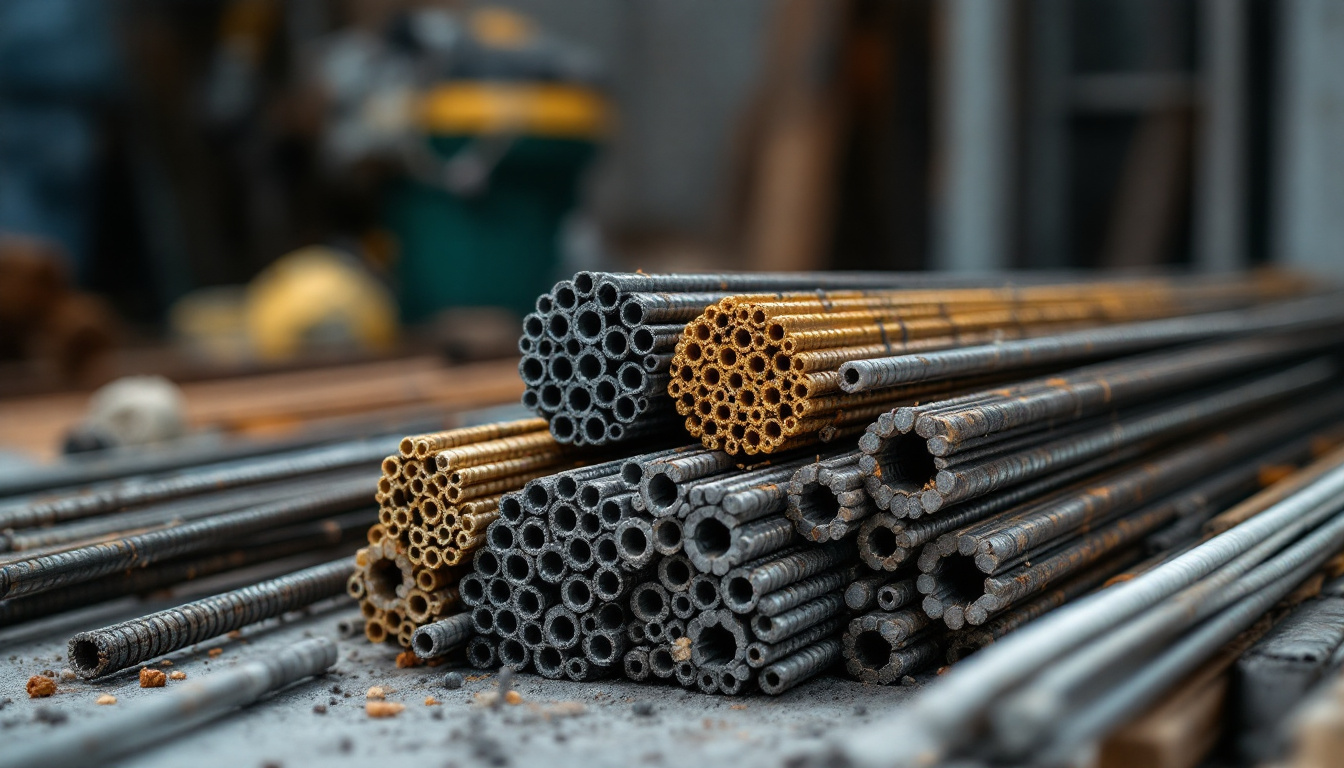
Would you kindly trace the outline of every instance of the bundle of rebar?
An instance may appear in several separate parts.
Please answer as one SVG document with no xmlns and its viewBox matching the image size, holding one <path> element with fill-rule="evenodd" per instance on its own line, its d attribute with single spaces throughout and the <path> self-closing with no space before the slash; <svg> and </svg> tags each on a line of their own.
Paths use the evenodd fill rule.
<svg viewBox="0 0 1344 768">
<path fill-rule="evenodd" d="M 690 434 L 709 448 L 736 455 L 778 452 L 861 431 L 869 422 L 898 403 L 946 396 L 953 391 L 1000 378 L 993 375 L 951 383 L 939 380 L 854 392 L 844 391 L 840 366 L 851 361 L 931 351 L 1055 333 L 1070 329 L 1239 307 L 1292 292 L 1297 284 L 1270 280 L 1193 284 L 1158 281 L 1070 284 L 1016 288 L 923 291 L 819 292 L 811 294 L 742 295 L 723 298 L 691 321 L 676 342 L 667 389 Z"/>
<path fill-rule="evenodd" d="M 1170 552 L 1134 572 L 1131 578 L 1041 617 L 965 659 L 914 697 L 908 706 L 859 732 L 842 734 L 825 754 L 827 763 L 839 759 L 856 766 L 928 765 L 974 754 L 979 760 L 1047 765 L 1072 764 L 1107 735 L 1142 712 L 1263 617 L 1344 549 L 1344 454 L 1337 451 L 1318 461 L 1311 479 L 1285 495 L 1273 486 L 1243 503 L 1259 510 L 1200 543 Z"/>
<path fill-rule="evenodd" d="M 369 545 L 356 554 L 357 571 L 350 577 L 348 593 L 361 601 L 367 638 L 375 643 L 391 640 L 411 649 L 415 630 L 461 611 L 458 583 L 475 551 L 483 545 L 488 526 L 499 517 L 502 495 L 520 488 L 527 482 L 578 462 L 584 454 L 555 442 L 542 419 L 524 419 L 406 437 L 399 442 L 396 454 L 384 458 L 375 499 L 379 505 L 378 522 L 368 530 Z"/>
<path fill-rule="evenodd" d="M 853 577 L 853 545 L 839 544 L 813 549 L 802 546 L 785 515 L 787 481 L 807 459 L 756 468 L 738 468 L 728 455 L 696 447 L 672 449 L 564 472 L 530 481 L 520 492 L 502 497 L 499 518 L 488 530 L 486 547 L 475 555 L 476 571 L 461 581 L 462 600 L 470 607 L 477 635 L 468 647 L 468 659 L 479 666 L 502 664 L 550 677 L 583 680 L 622 674 L 635 680 L 666 679 L 710 693 L 738 694 L 756 688 L 778 694 L 833 665 L 839 657 L 844 605 L 838 594 Z"/>
<path fill-rule="evenodd" d="M 820 288 L 864 290 L 955 286 L 983 282 L 975 279 L 889 273 L 658 274 L 580 272 L 537 299 L 535 311 L 524 317 L 519 370 L 525 387 L 522 404 L 549 421 L 552 434 L 561 444 L 604 445 L 666 430 L 677 422 L 666 392 L 673 348 L 687 323 L 705 310 L 706 306 L 728 296 L 742 292 L 808 291 Z"/>
</svg>

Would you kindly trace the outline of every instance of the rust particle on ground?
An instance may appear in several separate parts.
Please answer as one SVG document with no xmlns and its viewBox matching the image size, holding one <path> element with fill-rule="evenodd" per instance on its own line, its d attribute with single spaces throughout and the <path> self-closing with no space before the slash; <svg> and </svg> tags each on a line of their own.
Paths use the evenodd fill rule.
<svg viewBox="0 0 1344 768">
<path fill-rule="evenodd" d="M 56 691 L 56 683 L 51 677 L 40 675 L 36 675 L 29 678 L 26 687 L 26 691 L 31 698 L 40 698 L 52 696 Z"/>
<path fill-rule="evenodd" d="M 378 718 L 383 718 L 394 717 L 400 714 L 405 708 L 404 704 L 382 701 L 368 701 L 366 704 L 366 713 L 369 717 Z"/>
<path fill-rule="evenodd" d="M 388 691 L 380 686 L 373 686 L 368 689 L 366 693 L 366 698 L 369 699 L 380 700 L 385 698 Z"/>
<path fill-rule="evenodd" d="M 169 679 L 174 680 L 184 680 L 187 676 L 185 672 L 179 671 L 174 671 L 169 674 Z"/>
<path fill-rule="evenodd" d="M 159 665 L 165 667 L 173 666 L 174 662 L 169 659 L 164 659 L 159 662 Z"/>
<path fill-rule="evenodd" d="M 141 668 L 139 676 L 139 683 L 141 688 L 152 688 L 163 687 L 166 685 L 167 675 L 162 671 L 149 668 Z"/>
<path fill-rule="evenodd" d="M 515 690 L 509 690 L 505 695 L 505 702 L 511 705 L 516 705 L 522 703 L 522 696 Z"/>
<path fill-rule="evenodd" d="M 436 706 L 441 704 L 441 702 L 432 696 L 428 696 L 424 701 L 425 706 Z"/>
<path fill-rule="evenodd" d="M 395 661 L 397 668 L 409 668 L 418 666 L 422 663 L 418 656 L 413 652 L 409 650 L 405 650 L 397 655 Z"/>
</svg>

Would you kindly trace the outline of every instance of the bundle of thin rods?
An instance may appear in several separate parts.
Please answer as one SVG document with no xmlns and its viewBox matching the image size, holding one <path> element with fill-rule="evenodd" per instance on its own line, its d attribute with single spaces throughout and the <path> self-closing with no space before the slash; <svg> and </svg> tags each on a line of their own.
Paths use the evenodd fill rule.
<svg viewBox="0 0 1344 768">
<path fill-rule="evenodd" d="M 736 455 L 778 452 L 856 432 L 896 403 L 940 396 L 986 381 L 917 383 L 850 393 L 842 389 L 841 365 L 850 361 L 916 353 L 1059 332 L 1068 329 L 1238 307 L 1295 291 L 1295 281 L 1249 280 L 1188 284 L 1157 281 L 1068 284 L 1019 288 L 850 292 L 733 296 L 722 299 L 690 322 L 676 343 L 667 390 L 689 433 L 709 448 Z"/>
<path fill-rule="evenodd" d="M 504 664 L 550 677 L 586 680 L 623 673 L 634 680 L 667 679 L 709 693 L 739 694 L 757 688 L 778 694 L 833 665 L 840 657 L 843 603 L 837 593 L 854 575 L 852 544 L 804 548 L 785 515 L 787 480 L 806 460 L 740 470 L 726 454 L 696 447 L 672 449 L 578 469 L 529 482 L 520 493 L 503 496 L 500 517 L 488 530 L 486 547 L 475 555 L 476 572 L 461 581 L 462 600 L 470 606 L 477 635 L 468 646 L 468 660 L 482 667 Z"/>
<path fill-rule="evenodd" d="M 361 601 L 367 638 L 373 642 L 393 640 L 410 649 L 416 629 L 460 612 L 458 581 L 475 551 L 484 543 L 487 527 L 499 517 L 499 503 L 504 493 L 521 488 L 525 482 L 576 463 L 576 450 L 558 444 L 551 436 L 543 419 L 523 419 L 405 437 L 394 454 L 383 459 L 376 497 L 379 522 L 367 531 L 369 545 L 356 554 L 356 572 L 349 578 L 348 593 Z"/>
<path fill-rule="evenodd" d="M 12 625 L 121 598 L 172 590 L 176 596 L 201 590 L 190 582 L 210 576 L 222 592 L 79 634 L 70 640 L 70 666 L 86 677 L 101 677 L 225 633 L 335 598 L 341 600 L 354 566 L 350 557 L 376 515 L 369 497 L 377 479 L 370 463 L 397 444 L 394 436 L 292 450 L 264 451 L 252 457 L 180 467 L 173 472 L 124 476 L 0 502 L 0 519 L 5 526 L 0 565 L 0 626 Z"/>
<path fill-rule="evenodd" d="M 581 272 L 538 298 L 535 311 L 525 317 L 518 350 L 523 355 L 518 368 L 524 383 L 523 405 L 549 421 L 552 434 L 561 444 L 604 445 L 668 430 L 677 420 L 665 396 L 672 350 L 685 326 L 710 304 L 734 293 L 826 289 L 880 289 L 953 285 L 968 282 L 963 279 L 887 273 L 654 274 Z"/>
<path fill-rule="evenodd" d="M 840 734 L 825 759 L 857 766 L 928 765 L 974 754 L 978 760 L 1039 765 L 1071 765 L 1108 734 L 1152 706 L 1160 697 L 1254 625 L 1313 574 L 1322 573 L 1344 547 L 1344 452 L 1334 451 L 1311 467 L 1258 494 L 1209 522 L 1210 533 L 1203 542 L 1168 553 L 1135 570 L 1129 579 L 1043 617 L 964 660 L 914 697 L 907 707 L 858 732 Z"/>
</svg>

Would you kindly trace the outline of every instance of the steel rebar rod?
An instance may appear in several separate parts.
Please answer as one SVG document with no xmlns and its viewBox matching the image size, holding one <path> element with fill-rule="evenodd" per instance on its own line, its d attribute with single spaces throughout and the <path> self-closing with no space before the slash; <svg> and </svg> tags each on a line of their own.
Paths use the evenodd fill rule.
<svg viewBox="0 0 1344 768">
<path fill-rule="evenodd" d="M 298 571 L 287 575 L 96 630 L 78 633 L 69 642 L 69 661 L 78 674 L 89 679 L 106 675 L 245 626 L 307 606 L 323 599 L 344 593 L 347 580 L 355 568 L 349 558 L 343 559 Z"/>
<path fill-rule="evenodd" d="M 233 710 L 253 703 L 266 694 L 302 679 L 322 674 L 337 662 L 337 647 L 328 638 L 312 638 L 257 658 L 249 658 L 233 669 L 206 675 L 176 687 L 162 695 L 127 704 L 108 717 L 89 718 L 67 728 L 62 739 L 30 739 L 11 744 L 0 756 L 0 767 L 21 768 L 38 765 L 60 768 L 107 763 L 113 759 L 165 741 L 169 737 L 224 715 Z"/>
<path fill-rule="evenodd" d="M 114 541 L 0 566 L 0 598 L 9 598 L 46 591 L 71 584 L 90 581 L 111 573 L 123 571 L 191 553 L 209 551 L 226 545 L 230 539 L 272 527 L 298 523 L 365 505 L 375 478 L 370 477 L 339 483 L 301 499 L 280 501 L 184 524 L 172 528 L 129 536 Z"/>
<path fill-rule="evenodd" d="M 860 392 L 899 386 L 903 384 L 1021 369 L 1045 363 L 1070 363 L 1103 356 L 1116 356 L 1163 346 L 1229 336 L 1244 336 L 1256 333 L 1313 330 L 1344 325 L 1344 309 L 1339 296 L 1333 295 L 1281 302 L 1264 306 L 1184 317 L 1123 324 L 1062 334 L 920 354 L 852 361 L 841 365 L 842 386 L 846 392 Z"/>
</svg>

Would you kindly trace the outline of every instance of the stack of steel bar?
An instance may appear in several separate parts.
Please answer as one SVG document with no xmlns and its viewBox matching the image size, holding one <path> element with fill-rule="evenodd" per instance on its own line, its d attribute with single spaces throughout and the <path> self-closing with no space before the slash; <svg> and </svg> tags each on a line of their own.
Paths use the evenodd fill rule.
<svg viewBox="0 0 1344 768">
<path fill-rule="evenodd" d="M 850 361 L 958 347 L 1100 325 L 1234 308 L 1294 293 L 1298 286 L 1293 280 L 1241 281 L 1190 284 L 1161 281 L 1067 284 L 1018 288 L 884 291 L 732 296 L 724 298 L 693 319 L 676 342 L 667 389 L 690 434 L 711 449 L 750 455 L 792 449 L 857 431 L 895 404 L 937 397 L 1002 378 L 994 375 L 849 392 L 842 389 L 841 365 Z"/>
<path fill-rule="evenodd" d="M 109 601 L 168 590 L 201 592 L 191 581 L 213 576 L 213 587 L 230 590 L 77 635 L 70 640 L 70 665 L 84 677 L 100 677 L 254 623 L 342 596 L 354 567 L 351 555 L 375 515 L 369 496 L 377 479 L 370 464 L 397 444 L 395 437 L 360 440 L 180 468 L 170 473 L 132 475 L 9 500 L 0 505 L 4 552 L 0 556 L 0 626 L 16 624 Z"/>
<path fill-rule="evenodd" d="M 521 492 L 502 497 L 499 518 L 488 530 L 486 548 L 476 554 L 476 573 L 462 579 L 462 600 L 472 607 L 477 636 L 468 648 L 469 660 L 482 667 L 499 663 L 580 681 L 622 672 L 634 680 L 669 679 L 703 691 L 737 694 L 758 686 L 768 693 L 779 693 L 832 665 L 839 657 L 844 605 L 838 593 L 854 576 L 852 543 L 804 548 L 785 515 L 787 481 L 807 459 L 739 470 L 728 455 L 696 447 L 673 449 L 565 472 L 531 481 Z"/>
<path fill-rule="evenodd" d="M 369 546 L 357 552 L 357 571 L 349 580 L 349 594 L 361 601 L 367 638 L 375 643 L 391 639 L 410 649 L 416 629 L 461 611 L 457 584 L 473 553 L 484 543 L 487 527 L 498 518 L 501 498 L 529 481 L 580 461 L 582 453 L 555 442 L 543 419 L 525 419 L 405 437 L 394 455 L 384 458 L 376 496 L 379 507 L 378 523 L 368 530 Z"/>
<path fill-rule="evenodd" d="M 1344 548 L 1344 451 L 1335 450 L 1307 470 L 1266 489 L 1210 521 L 1208 529 L 1223 531 L 1149 562 L 1128 579 L 1046 615 L 961 662 L 917 694 L 905 707 L 857 732 L 839 734 L 817 763 L 878 767 L 928 765 L 974 758 L 977 762 L 1046 765 L 1078 764 L 1112 733 L 1151 708 L 1185 680 L 1197 679 L 1230 648 L 1236 653 L 1267 630 L 1263 618 L 1318 575 L 1339 572 L 1333 561 Z"/>
<path fill-rule="evenodd" d="M 861 290 L 945 287 L 983 283 L 983 279 L 889 273 L 655 274 L 581 272 L 538 298 L 535 312 L 526 315 L 518 348 L 523 356 L 518 368 L 526 388 L 522 403 L 550 421 L 552 435 L 561 443 L 602 445 L 667 429 L 677 421 L 665 394 L 673 349 L 686 324 L 711 304 L 734 293 L 817 290 Z"/>
<path fill-rule="evenodd" d="M 0 623 L 15 623 L 115 598 L 173 586 L 183 581 L 315 551 L 345 551 L 375 517 L 368 497 L 377 476 L 368 469 L 370 462 L 396 444 L 395 437 L 362 440 L 183 468 L 169 473 L 128 476 L 0 502 Z"/>
</svg>

